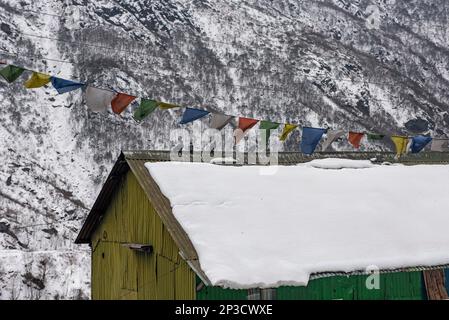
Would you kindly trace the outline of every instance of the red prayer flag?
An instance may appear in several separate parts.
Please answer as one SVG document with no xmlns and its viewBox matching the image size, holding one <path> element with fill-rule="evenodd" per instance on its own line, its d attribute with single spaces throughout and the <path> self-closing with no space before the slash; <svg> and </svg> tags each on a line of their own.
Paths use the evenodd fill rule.
<svg viewBox="0 0 449 320">
<path fill-rule="evenodd" d="M 238 128 L 234 131 L 234 134 L 235 144 L 238 144 L 244 136 L 246 131 L 250 129 L 260 121 L 258 120 L 248 118 L 240 117 L 239 118 Z"/>
<path fill-rule="evenodd" d="M 115 98 L 111 101 L 111 105 L 113 112 L 117 114 L 121 114 L 127 107 L 135 98 L 137 97 L 122 93 L 118 93 Z"/>
<path fill-rule="evenodd" d="M 239 121 L 238 128 L 242 130 L 244 132 L 250 129 L 260 121 L 258 120 L 247 118 L 239 117 Z"/>
<path fill-rule="evenodd" d="M 363 138 L 364 134 L 365 133 L 349 132 L 348 140 L 354 147 L 358 149 L 360 146 L 361 139 Z"/>
</svg>

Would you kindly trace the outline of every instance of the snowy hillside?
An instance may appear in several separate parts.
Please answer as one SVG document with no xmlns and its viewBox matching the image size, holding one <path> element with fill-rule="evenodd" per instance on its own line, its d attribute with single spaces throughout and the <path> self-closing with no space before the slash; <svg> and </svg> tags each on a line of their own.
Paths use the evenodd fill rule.
<svg viewBox="0 0 449 320">
<path fill-rule="evenodd" d="M 0 5 L 0 59 L 62 77 L 90 82 L 141 96 L 152 97 L 189 106 L 200 106 L 249 117 L 351 130 L 371 130 L 386 133 L 430 133 L 441 136 L 449 133 L 449 3 L 444 0 L 362 0 L 354 1 L 332 0 L 252 0 L 248 1 L 202 0 L 113 0 L 58 0 L 1 0 Z M 0 80 L 0 253 L 0 299 L 21 298 L 85 298 L 89 296 L 89 248 L 72 244 L 77 232 L 120 149 L 170 149 L 169 128 L 178 127 L 179 111 L 158 112 L 141 124 L 134 123 L 128 110 L 122 119 L 112 114 L 96 114 L 88 111 L 79 92 L 58 96 L 52 88 L 25 90 L 21 84 L 22 78 L 11 86 Z M 300 136 L 298 129 L 285 144 L 287 150 L 297 150 Z M 338 148 L 351 149 L 345 142 Z"/>
</svg>

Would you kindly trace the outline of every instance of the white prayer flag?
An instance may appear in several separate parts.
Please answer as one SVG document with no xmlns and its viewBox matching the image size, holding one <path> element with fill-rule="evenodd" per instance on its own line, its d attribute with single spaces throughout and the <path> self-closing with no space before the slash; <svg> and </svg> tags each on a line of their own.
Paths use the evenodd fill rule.
<svg viewBox="0 0 449 320">
<path fill-rule="evenodd" d="M 111 91 L 92 87 L 88 86 L 85 93 L 86 103 L 89 109 L 95 112 L 102 112 L 106 111 L 109 106 L 116 95 L 116 93 Z"/>
</svg>

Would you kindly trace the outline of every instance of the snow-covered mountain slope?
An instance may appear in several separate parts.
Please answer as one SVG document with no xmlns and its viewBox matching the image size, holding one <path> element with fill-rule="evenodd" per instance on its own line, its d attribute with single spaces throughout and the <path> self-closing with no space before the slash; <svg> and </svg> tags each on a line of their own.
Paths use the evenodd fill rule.
<svg viewBox="0 0 449 320">
<path fill-rule="evenodd" d="M 143 96 L 153 97 L 188 106 L 200 106 L 243 116 L 354 130 L 372 130 L 387 133 L 430 133 L 443 136 L 449 132 L 449 3 L 444 0 L 365 0 L 351 1 L 251 0 L 247 1 L 193 0 L 130 1 L 54 0 L 1 0 L 0 5 L 0 59 L 70 79 L 77 79 Z M 83 298 L 89 296 L 89 248 L 72 244 L 76 233 L 120 149 L 171 148 L 170 129 L 178 127 L 180 111 L 157 112 L 141 124 L 135 123 L 129 110 L 121 118 L 111 114 L 96 114 L 88 111 L 79 92 L 58 96 L 52 88 L 25 90 L 19 81 L 11 85 L 0 80 L 0 266 L 0 298 Z M 298 150 L 299 134 L 296 130 L 284 147 L 289 150 Z M 338 148 L 351 148 L 343 142 Z"/>
</svg>

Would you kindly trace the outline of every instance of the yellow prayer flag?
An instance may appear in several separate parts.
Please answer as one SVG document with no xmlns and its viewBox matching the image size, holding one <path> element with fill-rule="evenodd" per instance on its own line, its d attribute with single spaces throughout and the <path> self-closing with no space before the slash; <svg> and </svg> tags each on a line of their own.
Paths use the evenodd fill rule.
<svg viewBox="0 0 449 320">
<path fill-rule="evenodd" d="M 31 76 L 24 84 L 26 88 L 38 88 L 43 86 L 50 82 L 50 80 L 51 76 L 41 73 L 37 72 L 33 72 Z"/>
<path fill-rule="evenodd" d="M 162 102 L 158 102 L 158 105 L 160 109 L 168 109 L 180 107 L 178 105 Z"/>
<path fill-rule="evenodd" d="M 408 137 L 400 136 L 391 136 L 391 139 L 395 145 L 396 149 L 396 152 L 397 156 L 401 156 L 401 155 L 406 153 L 407 151 L 407 147 L 409 140 L 409 138 Z"/>
<path fill-rule="evenodd" d="M 283 131 L 279 139 L 281 140 L 279 141 L 285 141 L 290 133 L 295 129 L 299 126 L 298 125 L 290 124 L 285 124 Z"/>
</svg>

